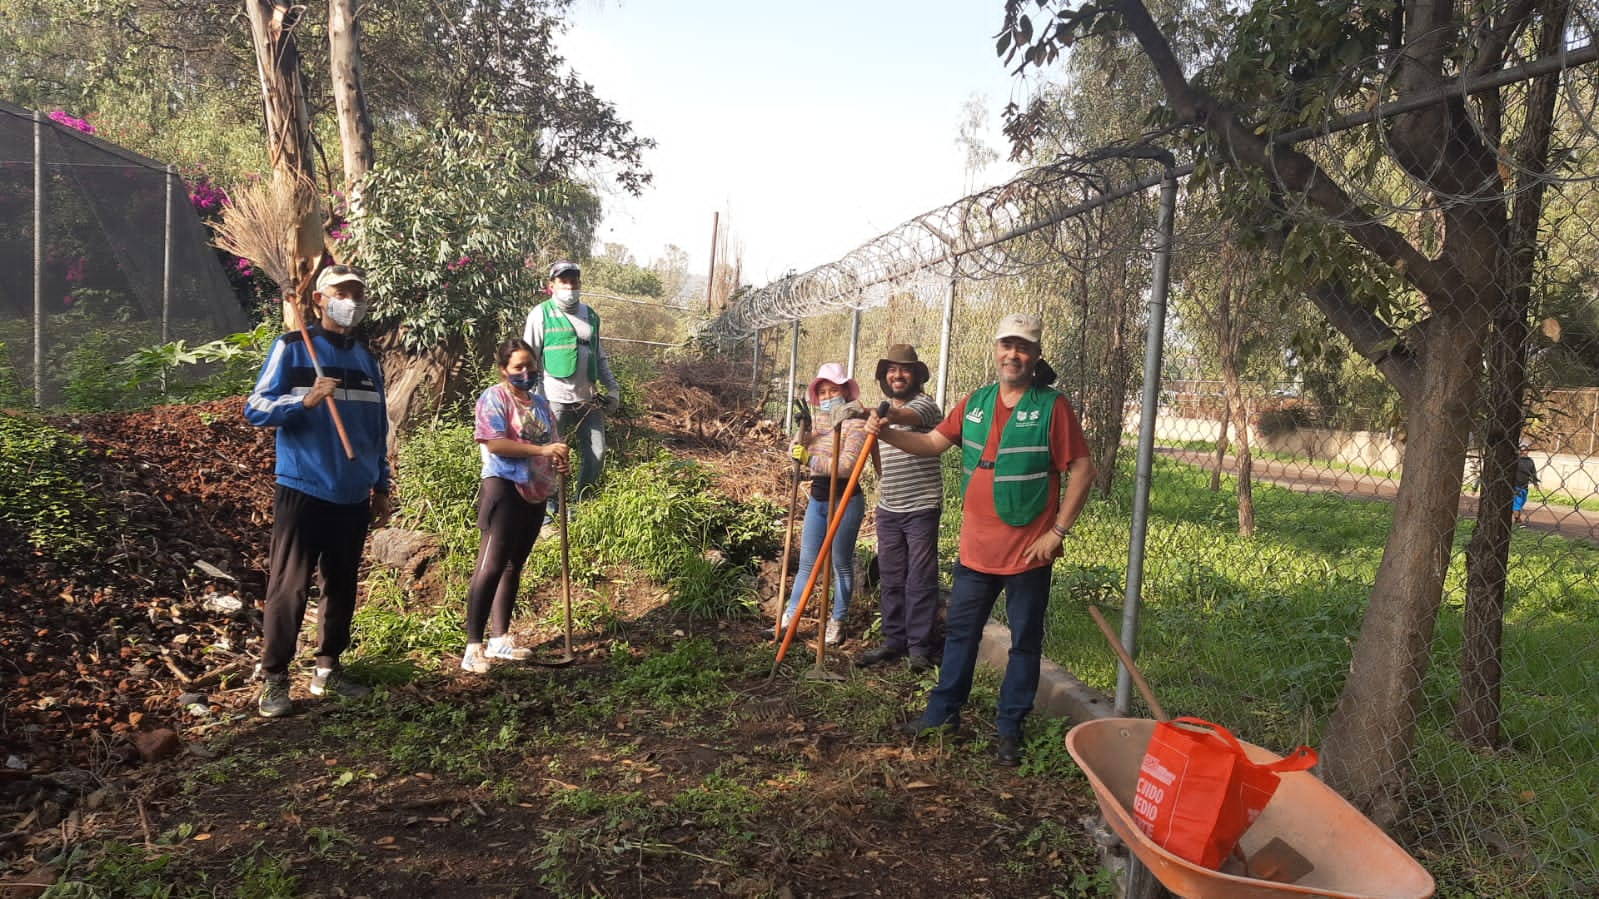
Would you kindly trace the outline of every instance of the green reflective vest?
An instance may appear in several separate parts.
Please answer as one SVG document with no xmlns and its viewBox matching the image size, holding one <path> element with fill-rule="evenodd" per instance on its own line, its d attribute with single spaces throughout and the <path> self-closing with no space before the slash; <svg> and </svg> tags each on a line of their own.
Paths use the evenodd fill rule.
<svg viewBox="0 0 1599 899">
<path fill-rule="evenodd" d="M 989 429 L 998 401 L 999 384 L 992 384 L 973 393 L 967 403 L 962 429 L 963 496 L 975 470 L 980 467 L 992 467 L 994 471 L 993 486 L 996 512 L 1004 523 L 1018 527 L 1032 523 L 1047 508 L 1051 457 L 1049 443 L 1051 420 L 1057 394 L 1054 390 L 1032 387 L 1025 392 L 1011 413 L 1001 434 L 995 460 L 984 461 L 982 455 L 988 443 Z"/>
<path fill-rule="evenodd" d="M 554 301 L 543 302 L 543 344 L 542 357 L 545 371 L 556 378 L 569 378 L 577 371 L 578 351 L 578 342 L 575 330 L 567 316 Z M 600 324 L 598 314 L 590 306 L 589 311 L 589 321 L 592 331 L 588 361 L 588 381 L 594 384 L 599 378 L 598 356 L 599 328 Z"/>
</svg>

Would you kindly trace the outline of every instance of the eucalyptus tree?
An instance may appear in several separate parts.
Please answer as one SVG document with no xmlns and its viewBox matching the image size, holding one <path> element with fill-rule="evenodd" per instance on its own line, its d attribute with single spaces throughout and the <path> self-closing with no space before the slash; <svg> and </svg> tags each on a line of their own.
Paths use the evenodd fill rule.
<svg viewBox="0 0 1599 899">
<path fill-rule="evenodd" d="M 1109 0 L 1081 5 L 1042 0 L 1045 24 L 1035 28 L 1023 0 L 1007 0 L 1003 52 L 1020 53 L 1024 65 L 1048 65 L 1069 45 L 1102 34 L 1133 35 L 1163 88 L 1161 113 L 1193 135 L 1199 175 L 1228 183 L 1231 196 L 1281 211 L 1275 235 L 1284 269 L 1312 304 L 1395 386 L 1409 408 L 1408 451 L 1391 527 L 1342 695 L 1325 733 L 1322 769 L 1326 778 L 1381 823 L 1396 821 L 1402 811 L 1429 653 L 1453 537 L 1471 422 L 1480 405 L 1479 380 L 1490 335 L 1503 330 L 1514 348 L 1524 286 L 1529 284 L 1541 198 L 1531 189 L 1547 170 L 1551 106 L 1531 101 L 1504 116 L 1509 88 L 1444 91 L 1460 74 L 1479 75 L 1505 67 L 1523 50 L 1546 56 L 1559 49 L 1568 5 L 1544 0 L 1497 7 L 1432 0 L 1388 5 L 1349 1 L 1265 0 L 1231 12 L 1213 35 L 1217 53 L 1198 73 L 1186 70 L 1161 24 L 1140 0 Z M 1329 140 L 1303 150 L 1273 136 L 1369 105 L 1424 98 L 1356 138 Z M 1429 204 L 1406 228 L 1388 221 L 1407 198 L 1374 196 L 1370 173 L 1386 165 L 1399 169 Z M 1513 434 L 1520 422 L 1498 422 Z"/>
</svg>

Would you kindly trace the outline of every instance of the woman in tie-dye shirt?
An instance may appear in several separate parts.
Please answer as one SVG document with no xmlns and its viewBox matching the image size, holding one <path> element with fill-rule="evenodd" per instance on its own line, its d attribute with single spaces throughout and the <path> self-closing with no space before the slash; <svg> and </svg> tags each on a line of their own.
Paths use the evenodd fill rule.
<svg viewBox="0 0 1599 899">
<path fill-rule="evenodd" d="M 491 659 L 527 660 L 531 651 L 516 646 L 509 630 L 522 570 L 543 522 L 546 500 L 557 491 L 557 472 L 567 472 L 568 446 L 560 441 L 551 409 L 544 398 L 530 391 L 536 377 L 531 346 L 516 337 L 503 342 L 495 353 L 500 382 L 486 389 L 476 402 L 474 435 L 481 455 L 481 484 L 478 505 L 478 525 L 482 538 L 467 600 L 467 645 L 460 667 L 472 673 L 487 673 Z M 485 648 L 484 635 L 492 626 L 492 634 Z"/>
</svg>

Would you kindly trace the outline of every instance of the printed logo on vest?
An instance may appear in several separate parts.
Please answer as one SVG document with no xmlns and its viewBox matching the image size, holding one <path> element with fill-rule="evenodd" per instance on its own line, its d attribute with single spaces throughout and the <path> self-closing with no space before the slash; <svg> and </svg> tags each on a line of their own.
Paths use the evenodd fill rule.
<svg viewBox="0 0 1599 899">
<path fill-rule="evenodd" d="M 984 419 L 984 411 L 980 409 L 970 409 L 965 417 L 965 420 L 978 424 L 982 423 Z"/>
</svg>

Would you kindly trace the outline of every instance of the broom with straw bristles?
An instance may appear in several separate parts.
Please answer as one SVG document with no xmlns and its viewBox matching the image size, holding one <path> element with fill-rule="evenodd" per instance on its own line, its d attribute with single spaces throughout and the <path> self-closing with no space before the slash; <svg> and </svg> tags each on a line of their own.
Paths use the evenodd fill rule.
<svg viewBox="0 0 1599 899">
<path fill-rule="evenodd" d="M 257 183 L 234 194 L 222 211 L 213 245 L 251 262 L 281 289 L 285 306 L 285 324 L 289 326 L 288 313 L 290 306 L 318 378 L 324 376 L 305 322 L 311 309 L 310 288 L 324 253 L 323 234 L 315 191 L 304 185 L 285 178 L 275 178 L 270 185 Z M 333 397 L 329 395 L 326 403 L 347 458 L 356 458 Z M 296 269 L 305 272 L 296 280 Z"/>
</svg>

